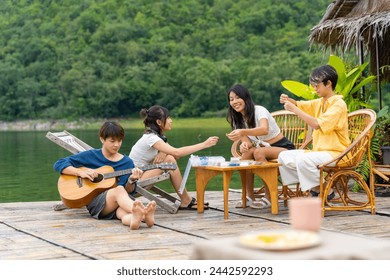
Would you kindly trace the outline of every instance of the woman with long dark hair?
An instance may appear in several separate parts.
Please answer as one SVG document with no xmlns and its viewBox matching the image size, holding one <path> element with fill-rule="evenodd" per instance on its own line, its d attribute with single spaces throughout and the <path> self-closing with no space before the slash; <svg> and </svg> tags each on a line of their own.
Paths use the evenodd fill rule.
<svg viewBox="0 0 390 280">
<path fill-rule="evenodd" d="M 277 159 L 280 152 L 287 150 L 295 149 L 294 145 L 291 141 L 284 137 L 274 119 L 266 108 L 259 105 L 255 105 L 247 88 L 240 84 L 236 84 L 228 90 L 227 94 L 229 105 L 227 116 L 227 120 L 230 124 L 233 131 L 226 135 L 230 140 L 234 141 L 241 140 L 240 151 L 242 154 L 242 160 L 248 160 L 253 159 L 260 162 L 266 162 L 272 159 Z M 270 196 L 268 188 L 265 189 L 265 197 L 259 200 L 255 200 L 254 193 L 254 187 L 253 174 L 248 171 L 246 184 L 247 188 L 247 198 L 249 206 L 253 208 L 267 208 L 271 206 L 270 201 Z M 240 201 L 235 207 L 242 207 Z"/>
</svg>

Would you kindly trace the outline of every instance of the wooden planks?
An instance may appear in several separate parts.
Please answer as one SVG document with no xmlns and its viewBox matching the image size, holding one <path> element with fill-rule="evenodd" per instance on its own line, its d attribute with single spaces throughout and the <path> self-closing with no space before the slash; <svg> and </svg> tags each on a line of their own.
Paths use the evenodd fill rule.
<svg viewBox="0 0 390 280">
<path fill-rule="evenodd" d="M 98 221 L 90 217 L 86 209 L 68 209 L 61 211 L 53 211 L 52 206 L 59 202 L 0 203 L 0 260 L 33 259 L 111 259 L 115 260 L 126 259 L 148 260 L 157 259 L 187 259 L 191 257 L 192 244 L 197 241 L 203 239 L 238 236 L 242 233 L 254 230 L 289 227 L 288 209 L 283 206 L 283 202 L 279 201 L 279 215 L 272 215 L 269 209 L 260 210 L 251 208 L 243 209 L 234 208 L 235 203 L 240 199 L 241 193 L 231 192 L 229 196 L 229 220 L 223 220 L 223 192 L 206 191 L 204 200 L 210 203 L 211 209 L 199 214 L 195 211 L 180 211 L 176 214 L 170 214 L 159 208 L 156 213 L 156 225 L 150 229 L 143 225 L 140 230 L 134 231 L 123 225 L 117 220 L 104 220 Z M 390 240 L 390 198 L 376 198 L 378 214 L 374 215 L 364 211 L 335 212 L 327 213 L 323 221 L 322 228 Z"/>
</svg>

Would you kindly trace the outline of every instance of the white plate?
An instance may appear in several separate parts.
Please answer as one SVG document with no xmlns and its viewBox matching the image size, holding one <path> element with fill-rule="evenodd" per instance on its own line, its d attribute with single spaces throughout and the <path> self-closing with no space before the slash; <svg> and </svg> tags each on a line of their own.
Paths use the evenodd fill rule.
<svg viewBox="0 0 390 280">
<path fill-rule="evenodd" d="M 293 230 L 266 230 L 268 231 L 255 232 L 241 235 L 239 238 L 239 244 L 246 247 L 250 248 L 268 250 L 291 250 L 307 248 L 319 245 L 321 241 L 319 236 L 316 232 Z"/>
</svg>

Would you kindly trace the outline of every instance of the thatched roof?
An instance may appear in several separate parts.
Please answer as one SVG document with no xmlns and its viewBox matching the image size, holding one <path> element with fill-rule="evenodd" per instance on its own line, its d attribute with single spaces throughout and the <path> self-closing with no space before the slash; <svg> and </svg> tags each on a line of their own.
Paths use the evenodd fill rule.
<svg viewBox="0 0 390 280">
<path fill-rule="evenodd" d="M 375 74 L 376 64 L 376 41 L 378 38 L 379 52 L 379 67 L 390 64 L 390 27 L 390 0 L 335 0 L 329 6 L 325 14 L 320 23 L 312 28 L 309 40 L 312 44 L 322 45 L 326 48 L 339 49 L 344 52 L 359 45 L 359 38 L 362 38 L 362 42 L 370 52 L 371 62 L 371 71 Z M 389 80 L 390 76 L 388 73 L 385 77 Z"/>
<path fill-rule="evenodd" d="M 310 42 L 327 46 L 340 46 L 346 49 L 356 44 L 356 39 L 361 35 L 365 35 L 366 42 L 371 41 L 377 36 L 382 39 L 390 25 L 390 0 L 335 0 L 328 8 L 324 16 L 321 20 L 319 24 L 312 28 L 310 38 Z"/>
</svg>

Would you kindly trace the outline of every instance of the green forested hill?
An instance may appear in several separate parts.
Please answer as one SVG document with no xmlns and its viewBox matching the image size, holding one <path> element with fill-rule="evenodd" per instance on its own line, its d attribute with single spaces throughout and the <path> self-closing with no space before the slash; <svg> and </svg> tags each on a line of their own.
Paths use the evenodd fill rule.
<svg viewBox="0 0 390 280">
<path fill-rule="evenodd" d="M 265 106 L 271 110 L 280 109 L 279 95 L 282 90 L 280 82 L 286 78 L 305 82 L 311 69 L 324 61 L 322 52 L 309 50 L 308 37 L 313 26 L 318 23 L 331 0 L 165 0 L 10 0 L 0 0 L 0 120 L 47 118 L 122 117 L 138 115 L 140 109 L 157 103 L 170 109 L 172 114 L 179 117 L 219 115 L 225 113 L 227 105 L 226 91 L 233 83 L 240 82 L 248 87 L 257 103 Z"/>
</svg>

